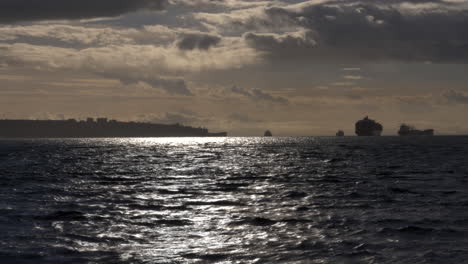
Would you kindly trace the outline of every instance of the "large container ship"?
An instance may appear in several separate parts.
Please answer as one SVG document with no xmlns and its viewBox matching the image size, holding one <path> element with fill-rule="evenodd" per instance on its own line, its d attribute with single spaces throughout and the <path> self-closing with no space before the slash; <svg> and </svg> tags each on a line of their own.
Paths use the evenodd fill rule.
<svg viewBox="0 0 468 264">
<path fill-rule="evenodd" d="M 402 124 L 399 129 L 398 134 L 401 136 L 433 136 L 434 134 L 434 130 L 432 129 L 419 130 L 414 128 L 415 127 L 406 124 Z"/>
<path fill-rule="evenodd" d="M 355 133 L 359 136 L 380 136 L 382 132 L 383 128 L 383 126 L 379 123 L 374 120 L 370 119 L 366 116 L 365 118 L 356 122 L 355 127 Z"/>
</svg>

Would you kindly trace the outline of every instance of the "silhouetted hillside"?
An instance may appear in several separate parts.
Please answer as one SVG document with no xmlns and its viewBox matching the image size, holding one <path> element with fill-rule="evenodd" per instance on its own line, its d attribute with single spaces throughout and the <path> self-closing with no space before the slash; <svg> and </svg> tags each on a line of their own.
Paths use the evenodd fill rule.
<svg viewBox="0 0 468 264">
<path fill-rule="evenodd" d="M 175 124 L 171 125 L 133 122 L 122 122 L 114 120 L 108 120 L 105 118 L 99 118 L 96 120 L 89 118 L 85 121 L 78 121 L 74 119 L 64 120 L 0 120 L 0 137 L 13 138 L 72 138 L 95 137 L 202 137 L 227 136 L 227 132 L 211 133 L 205 128 L 197 128 Z"/>
</svg>

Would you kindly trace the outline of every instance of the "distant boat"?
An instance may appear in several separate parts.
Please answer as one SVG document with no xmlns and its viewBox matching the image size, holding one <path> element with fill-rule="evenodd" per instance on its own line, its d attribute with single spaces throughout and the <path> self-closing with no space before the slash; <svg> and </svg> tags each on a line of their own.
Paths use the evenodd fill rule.
<svg viewBox="0 0 468 264">
<path fill-rule="evenodd" d="M 359 136 L 380 136 L 382 132 L 383 128 L 383 126 L 379 123 L 378 123 L 374 120 L 370 119 L 366 116 L 365 118 L 356 122 L 355 127 L 355 133 Z"/>
<path fill-rule="evenodd" d="M 266 130 L 264 134 L 265 137 L 272 137 L 272 135 L 271 131 L 267 130 Z"/>
<path fill-rule="evenodd" d="M 344 136 L 344 132 L 341 130 L 339 130 L 336 134 L 336 136 L 340 137 Z"/>
<path fill-rule="evenodd" d="M 432 136 L 434 135 L 434 131 L 433 129 L 419 130 L 411 126 L 406 124 L 402 124 L 399 129 L 398 134 L 401 136 Z"/>
</svg>

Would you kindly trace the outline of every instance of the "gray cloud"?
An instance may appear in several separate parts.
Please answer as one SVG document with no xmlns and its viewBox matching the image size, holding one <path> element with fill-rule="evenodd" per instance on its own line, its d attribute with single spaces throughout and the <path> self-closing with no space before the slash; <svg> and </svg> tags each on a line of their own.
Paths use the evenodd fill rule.
<svg viewBox="0 0 468 264">
<path fill-rule="evenodd" d="M 433 98 L 424 96 L 408 96 L 404 97 L 397 97 L 395 98 L 399 108 L 401 112 L 402 112 L 409 115 L 422 114 L 426 114 L 434 111 L 436 106 L 433 102 Z"/>
<path fill-rule="evenodd" d="M 178 123 L 184 125 L 195 125 L 201 123 L 206 123 L 210 121 L 210 118 L 203 117 L 197 113 L 187 110 L 181 109 L 183 110 L 172 112 L 167 112 L 160 114 L 142 114 L 138 116 L 138 120 L 146 122 L 156 123 L 169 124 L 174 124 Z"/>
<path fill-rule="evenodd" d="M 173 124 L 177 123 L 182 124 L 191 124 L 191 123 L 199 121 L 199 119 L 197 116 L 184 114 L 183 113 L 173 112 L 167 112 L 162 116 L 153 118 L 151 121 L 166 124 Z"/>
<path fill-rule="evenodd" d="M 234 85 L 235 86 L 231 87 L 231 90 L 233 93 L 243 95 L 249 97 L 251 96 L 251 92 L 246 89 L 238 87 Z"/>
<path fill-rule="evenodd" d="M 262 91 L 258 89 L 255 89 L 249 90 L 235 86 L 233 86 L 230 91 L 236 94 L 242 95 L 251 99 L 255 101 L 259 101 L 260 100 L 273 102 L 285 104 L 289 102 L 286 98 L 273 96 L 272 95 Z"/>
<path fill-rule="evenodd" d="M 144 82 L 153 87 L 162 89 L 170 94 L 184 95 L 189 96 L 193 95 L 191 91 L 187 87 L 185 80 L 181 79 L 175 79 L 161 78 L 157 76 L 143 77 L 119 76 L 118 78 L 122 83 L 127 85 L 131 84 L 135 84 L 140 82 Z"/>
<path fill-rule="evenodd" d="M 446 90 L 442 95 L 442 97 L 448 101 L 448 103 L 467 104 L 468 104 L 468 95 L 465 94 L 459 91 L 453 90 Z"/>
<path fill-rule="evenodd" d="M 276 97 L 262 91 L 258 89 L 254 89 L 251 91 L 251 95 L 253 99 L 258 100 L 273 101 L 271 102 L 284 103 L 282 104 L 288 103 L 288 100 L 286 98 L 280 97 Z"/>
<path fill-rule="evenodd" d="M 11 23 L 21 21 L 54 20 L 61 19 L 82 19 L 100 17 L 112 17 L 142 9 L 159 10 L 163 9 L 168 2 L 167 0 L 85 0 L 76 1 L 56 0 L 42 0 L 38 1 L 24 0 L 2 0 L 0 3 L 0 23 Z"/>
<path fill-rule="evenodd" d="M 217 45 L 221 40 L 222 39 L 218 36 L 208 34 L 196 33 L 193 33 L 189 34 L 183 34 L 183 35 L 177 42 L 177 47 L 182 50 L 193 50 L 195 49 L 206 50 L 213 46 Z"/>
<path fill-rule="evenodd" d="M 295 5 L 280 7 L 265 8 L 264 14 L 271 21 L 282 22 L 286 25 L 295 24 L 298 29 L 302 30 L 301 34 L 284 32 L 277 34 L 266 34 L 253 31 L 244 35 L 249 45 L 263 52 L 270 58 L 279 60 L 288 59 L 310 59 L 318 61 L 412 61 L 423 62 L 430 61 L 438 63 L 468 63 L 468 8 L 465 2 L 445 1 L 353 1 L 325 1 L 319 4 Z M 242 18 L 250 23 L 253 18 Z"/>
<path fill-rule="evenodd" d="M 162 123 L 172 124 L 176 123 L 185 124 L 190 124 L 194 122 L 198 121 L 198 117 L 192 115 L 188 115 L 180 113 L 178 113 L 166 112 L 164 116 L 159 120 Z"/>
<path fill-rule="evenodd" d="M 270 58 L 283 59 L 300 58 L 304 56 L 310 57 L 309 53 L 314 51 L 316 47 L 316 42 L 314 41 L 312 36 L 308 36 L 311 32 L 304 32 L 305 35 L 297 34 L 285 34 L 281 35 L 275 34 L 259 34 L 250 32 L 243 35 L 248 44 L 258 50 L 265 52 Z"/>
<path fill-rule="evenodd" d="M 254 119 L 250 117 L 247 115 L 240 113 L 233 113 L 228 116 L 227 115 L 228 120 L 234 121 L 237 122 L 249 123 L 253 122 L 258 123 L 258 122 L 262 122 L 262 120 Z"/>
</svg>

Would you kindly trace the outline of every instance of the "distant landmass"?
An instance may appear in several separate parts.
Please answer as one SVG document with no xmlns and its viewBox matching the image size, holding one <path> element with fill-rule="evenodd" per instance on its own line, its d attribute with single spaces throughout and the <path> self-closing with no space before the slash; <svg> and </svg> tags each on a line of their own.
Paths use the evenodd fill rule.
<svg viewBox="0 0 468 264">
<path fill-rule="evenodd" d="M 108 137 L 223 137 L 227 136 L 227 132 L 211 133 L 205 128 L 198 128 L 176 124 L 171 125 L 137 122 L 124 122 L 113 120 L 109 120 L 106 118 L 87 118 L 87 120 L 77 120 L 73 119 L 63 120 L 0 120 L 0 138 L 84 138 L 97 137 L 101 138 Z"/>
</svg>

